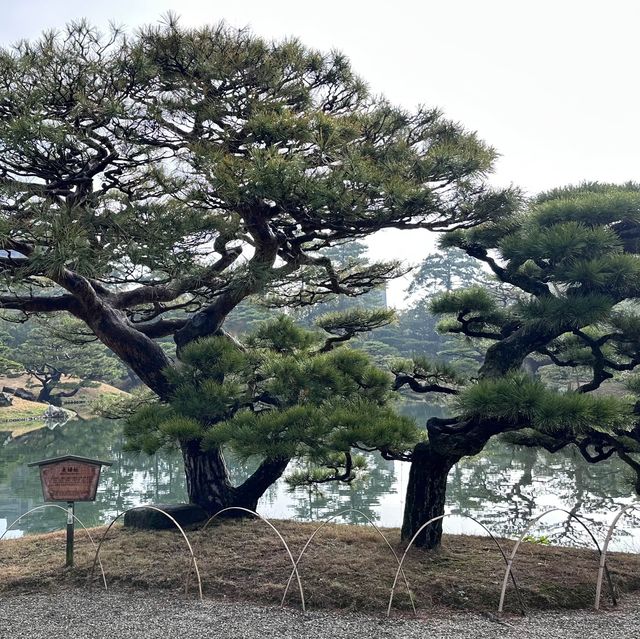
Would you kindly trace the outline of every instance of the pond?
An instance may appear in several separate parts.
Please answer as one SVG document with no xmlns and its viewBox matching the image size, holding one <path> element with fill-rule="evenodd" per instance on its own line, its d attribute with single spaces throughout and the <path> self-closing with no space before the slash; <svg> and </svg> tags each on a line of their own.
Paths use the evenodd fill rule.
<svg viewBox="0 0 640 639">
<path fill-rule="evenodd" d="M 461 461 L 450 473 L 448 488 L 448 512 L 469 514 L 479 520 L 499 536 L 517 537 L 531 518 L 553 507 L 564 508 L 584 517 L 593 524 L 594 533 L 602 541 L 608 524 L 620 507 L 636 501 L 632 478 L 622 463 L 614 459 L 591 466 L 573 449 L 554 454 L 493 441 L 479 456 Z M 124 452 L 120 424 L 108 420 L 72 421 L 53 430 L 43 429 L 0 447 L 0 536 L 17 517 L 43 502 L 37 469 L 27 467 L 28 462 L 69 453 L 113 461 L 113 467 L 104 468 L 96 503 L 77 504 L 77 516 L 88 526 L 103 524 L 127 508 L 146 503 L 177 503 L 185 500 L 185 482 L 179 452 L 165 452 L 152 456 Z M 321 520 L 344 508 L 359 509 L 381 526 L 396 527 L 401 524 L 409 465 L 401 462 L 390 462 L 371 454 L 366 475 L 350 484 L 324 484 L 318 489 L 298 489 L 291 493 L 284 481 L 274 485 L 261 500 L 259 510 L 264 516 L 281 519 Z M 533 536 L 549 538 L 552 542 L 573 545 L 589 545 L 580 527 L 562 513 L 553 513 L 531 531 Z M 7 538 L 63 528 L 65 516 L 62 511 L 47 509 L 29 515 L 7 534 Z M 622 521 L 613 548 L 640 552 L 640 517 L 630 513 Z M 445 519 L 445 532 L 484 534 L 476 523 L 454 514 Z M 230 466 L 234 479 L 240 482 L 250 469 L 231 459 Z M 364 523 L 357 515 L 349 515 L 343 520 L 355 523 Z M 416 415 L 423 424 L 425 415 Z M 424 411 L 414 407 L 413 413 Z"/>
</svg>

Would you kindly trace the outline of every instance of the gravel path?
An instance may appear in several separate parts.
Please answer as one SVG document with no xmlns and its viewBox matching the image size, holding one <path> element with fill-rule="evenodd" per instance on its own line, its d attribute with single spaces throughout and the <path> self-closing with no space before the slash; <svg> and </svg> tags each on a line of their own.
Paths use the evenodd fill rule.
<svg viewBox="0 0 640 639">
<path fill-rule="evenodd" d="M 133 596 L 99 593 L 90 595 L 74 591 L 65 591 L 54 595 L 32 594 L 0 597 L 0 635 L 2 639 L 27 638 L 31 639 L 72 637 L 76 639 L 116 638 L 121 639 L 197 639 L 231 638 L 236 639 L 333 639 L 337 637 L 395 639 L 477 639 L 482 638 L 513 639 L 637 639 L 640 635 L 640 599 L 628 600 L 619 611 L 596 614 L 587 612 L 557 613 L 539 613 L 525 619 L 509 617 L 505 622 L 497 622 L 478 615 L 454 614 L 417 620 L 391 620 L 375 617 L 321 613 L 303 614 L 292 609 L 283 610 L 240 604 L 227 604 L 209 601 L 203 603 L 143 594 Z"/>
</svg>

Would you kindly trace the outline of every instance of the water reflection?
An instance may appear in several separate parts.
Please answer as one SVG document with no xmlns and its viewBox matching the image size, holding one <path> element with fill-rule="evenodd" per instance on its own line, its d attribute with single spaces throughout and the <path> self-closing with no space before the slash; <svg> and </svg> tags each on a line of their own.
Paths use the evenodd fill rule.
<svg viewBox="0 0 640 639">
<path fill-rule="evenodd" d="M 541 450 L 509 446 L 496 441 L 486 448 L 481 456 L 461 462 L 452 471 L 449 478 L 449 502 L 456 511 L 471 514 L 500 535 L 508 537 L 517 537 L 523 530 L 525 522 L 552 508 L 562 508 L 584 519 L 598 540 L 602 540 L 615 513 L 623 506 L 636 501 L 632 477 L 623 463 L 615 458 L 600 464 L 590 464 L 573 448 L 554 454 Z M 584 530 L 576 520 L 563 513 L 556 512 L 549 515 L 532 530 L 532 536 L 546 536 L 551 542 L 571 545 L 591 545 Z M 621 523 L 615 546 L 619 549 L 640 551 L 640 517 L 631 512 Z"/>
<path fill-rule="evenodd" d="M 121 511 L 141 503 L 170 503 L 184 500 L 185 490 L 180 455 L 176 452 L 151 456 L 123 453 L 123 439 L 120 424 L 107 420 L 74 421 L 53 430 L 44 429 L 31 433 L 0 448 L 0 532 L 25 511 L 43 502 L 38 470 L 25 466 L 28 462 L 69 453 L 98 458 L 103 457 L 113 462 L 113 467 L 103 469 L 96 503 L 77 503 L 76 514 L 89 527 L 106 522 Z M 65 514 L 49 509 L 35 513 L 19 523 L 24 532 L 43 532 L 58 529 Z"/>
<path fill-rule="evenodd" d="M 591 466 L 575 451 L 567 450 L 553 455 L 544 451 L 514 447 L 495 440 L 476 458 L 464 460 L 453 469 L 449 477 L 448 506 L 450 512 L 471 514 L 498 535 L 516 537 L 523 529 L 526 521 L 550 508 L 561 507 L 583 516 L 591 522 L 597 537 L 602 539 L 615 512 L 622 506 L 635 500 L 632 480 L 621 463 L 614 460 Z M 69 453 L 111 460 L 114 466 L 104 469 L 96 502 L 91 504 L 78 504 L 77 514 L 87 526 L 100 525 L 126 509 L 144 503 L 175 503 L 185 500 L 185 482 L 179 452 L 165 452 L 152 456 L 124 452 L 120 425 L 107 420 L 72 421 L 54 430 L 43 429 L 0 447 L 0 534 L 20 515 L 43 502 L 38 470 L 26 467 L 27 462 Z M 260 511 L 268 517 L 321 520 L 342 509 L 357 508 L 382 526 L 397 526 L 401 523 L 408 464 L 389 462 L 372 454 L 366 475 L 351 484 L 325 484 L 318 488 L 300 489 L 291 494 L 283 481 L 272 487 L 261 501 Z M 582 529 L 562 513 L 554 513 L 532 532 L 533 537 L 543 535 L 558 543 L 589 545 Z M 48 509 L 29 515 L 10 536 L 60 529 L 64 523 L 64 513 Z M 631 513 L 621 523 L 621 532 L 614 547 L 640 552 L 640 517 Z M 452 516 L 445 520 L 445 529 L 452 532 L 481 533 L 476 525 L 460 517 Z M 232 460 L 230 464 L 234 480 L 241 481 L 251 470 L 251 464 L 240 464 Z M 412 407 L 423 423 L 428 408 Z M 348 521 L 358 521 L 358 515 L 346 516 Z"/>
</svg>

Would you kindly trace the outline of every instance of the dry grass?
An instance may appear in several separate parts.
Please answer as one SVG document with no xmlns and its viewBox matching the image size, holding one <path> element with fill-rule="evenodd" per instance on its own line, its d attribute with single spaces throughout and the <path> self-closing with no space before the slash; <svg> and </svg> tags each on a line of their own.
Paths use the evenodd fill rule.
<svg viewBox="0 0 640 639">
<path fill-rule="evenodd" d="M 316 537 L 299 566 L 307 604 L 309 609 L 340 609 L 384 613 L 397 565 L 387 546 L 372 528 L 329 524 Z M 291 569 L 289 558 L 276 535 L 261 521 L 227 521 L 202 532 L 195 530 L 188 533 L 196 554 L 206 598 L 278 605 Z M 434 607 L 496 611 L 505 567 L 497 548 L 488 538 L 448 535 L 438 552 L 410 551 L 404 568 L 415 597 L 418 611 L 425 612 Z M 181 536 L 176 531 L 145 532 L 113 528 L 101 554 L 110 589 L 121 590 L 160 590 L 181 592 L 189 566 L 189 554 Z M 515 571 L 528 608 L 586 608 L 593 604 L 598 562 L 595 551 L 554 547 L 523 543 L 516 560 Z M 86 586 L 94 552 L 84 533 L 77 531 L 76 569 L 64 571 L 64 534 L 56 533 L 0 543 L 0 591 L 37 591 Z M 612 553 L 609 562 L 614 581 L 620 592 L 640 590 L 640 556 Z M 316 525 L 283 521 L 275 523 L 296 556 Z M 403 583 L 398 584 L 394 610 L 408 612 L 409 602 Z M 397 529 L 384 530 L 399 556 L 403 550 Z M 506 609 L 517 611 L 515 592 L 509 587 Z M 300 601 L 294 581 L 289 602 Z M 505 539 L 503 546 L 508 553 L 514 543 Z M 191 580 L 191 597 L 195 597 L 195 581 Z M 98 540 L 104 529 L 91 531 Z"/>
</svg>

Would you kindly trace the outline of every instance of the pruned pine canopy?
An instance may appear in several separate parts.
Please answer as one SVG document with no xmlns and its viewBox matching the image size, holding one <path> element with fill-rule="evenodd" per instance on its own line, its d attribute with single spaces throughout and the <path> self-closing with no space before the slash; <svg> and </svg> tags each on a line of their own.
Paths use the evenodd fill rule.
<svg viewBox="0 0 640 639">
<path fill-rule="evenodd" d="M 339 294 L 355 296 L 399 273 L 398 263 L 337 267 L 319 252 L 345 240 L 361 238 L 383 228 L 463 229 L 499 217 L 515 203 L 515 193 L 490 191 L 482 181 L 496 156 L 492 149 L 435 109 L 402 110 L 371 94 L 343 55 L 309 50 L 297 41 L 270 42 L 224 25 L 187 30 L 171 19 L 164 25 L 143 29 L 130 37 L 116 30 L 102 36 L 86 23 L 72 24 L 65 30 L 0 51 L 0 249 L 0 308 L 28 314 L 67 311 L 82 320 L 156 392 L 166 396 L 169 387 L 160 372 L 170 362 L 152 340 L 172 335 L 180 346 L 218 332 L 230 310 L 249 295 L 271 291 L 288 305 L 308 304 Z"/>
<path fill-rule="evenodd" d="M 0 374 L 18 375 L 25 373 L 29 375 L 31 385 L 37 388 L 38 401 L 50 402 L 58 398 L 74 396 L 81 388 L 96 385 L 98 381 L 112 383 L 123 377 L 126 372 L 124 367 L 92 334 L 82 330 L 85 326 L 72 318 L 45 316 L 35 321 L 25 340 L 14 341 L 5 352 L 8 359 L 3 362 L 2 353 L 4 349 L 0 346 Z"/>
<path fill-rule="evenodd" d="M 192 441 L 201 441 L 204 450 L 229 444 L 240 457 L 262 456 L 271 459 L 303 459 L 311 463 L 305 480 L 297 472 L 296 483 L 310 483 L 320 477 L 325 481 L 352 481 L 363 462 L 353 451 L 379 451 L 390 459 L 399 457 L 419 440 L 421 434 L 412 419 L 396 414 L 393 407 L 392 375 L 373 366 L 365 354 L 354 349 L 322 349 L 323 335 L 298 328 L 290 318 L 283 316 L 265 323 L 247 340 L 249 347 L 244 349 L 222 336 L 200 339 L 186 346 L 181 354 L 183 366 L 169 372 L 175 390 L 169 404 L 150 403 L 130 416 L 125 428 L 129 448 L 151 453 L 164 446 L 187 445 Z"/>
<path fill-rule="evenodd" d="M 638 405 L 623 396 L 589 395 L 607 381 L 640 365 L 640 245 L 640 185 L 586 184 L 540 195 L 525 212 L 443 236 L 443 246 L 455 246 L 485 264 L 498 280 L 511 286 L 519 293 L 505 308 L 486 289 L 478 287 L 446 293 L 432 301 L 432 311 L 445 317 L 440 329 L 486 343 L 485 356 L 478 372 L 479 381 L 456 394 L 457 418 L 449 420 L 444 429 L 457 422 L 498 425 L 498 432 L 520 431 L 510 437 L 515 441 L 557 450 L 569 444 L 576 444 L 588 461 L 599 461 L 616 453 L 639 472 L 640 466 L 629 454 L 640 452 L 640 432 L 638 428 Z M 559 393 L 519 371 L 528 360 L 542 366 L 579 369 L 586 378 L 573 392 Z"/>
</svg>

